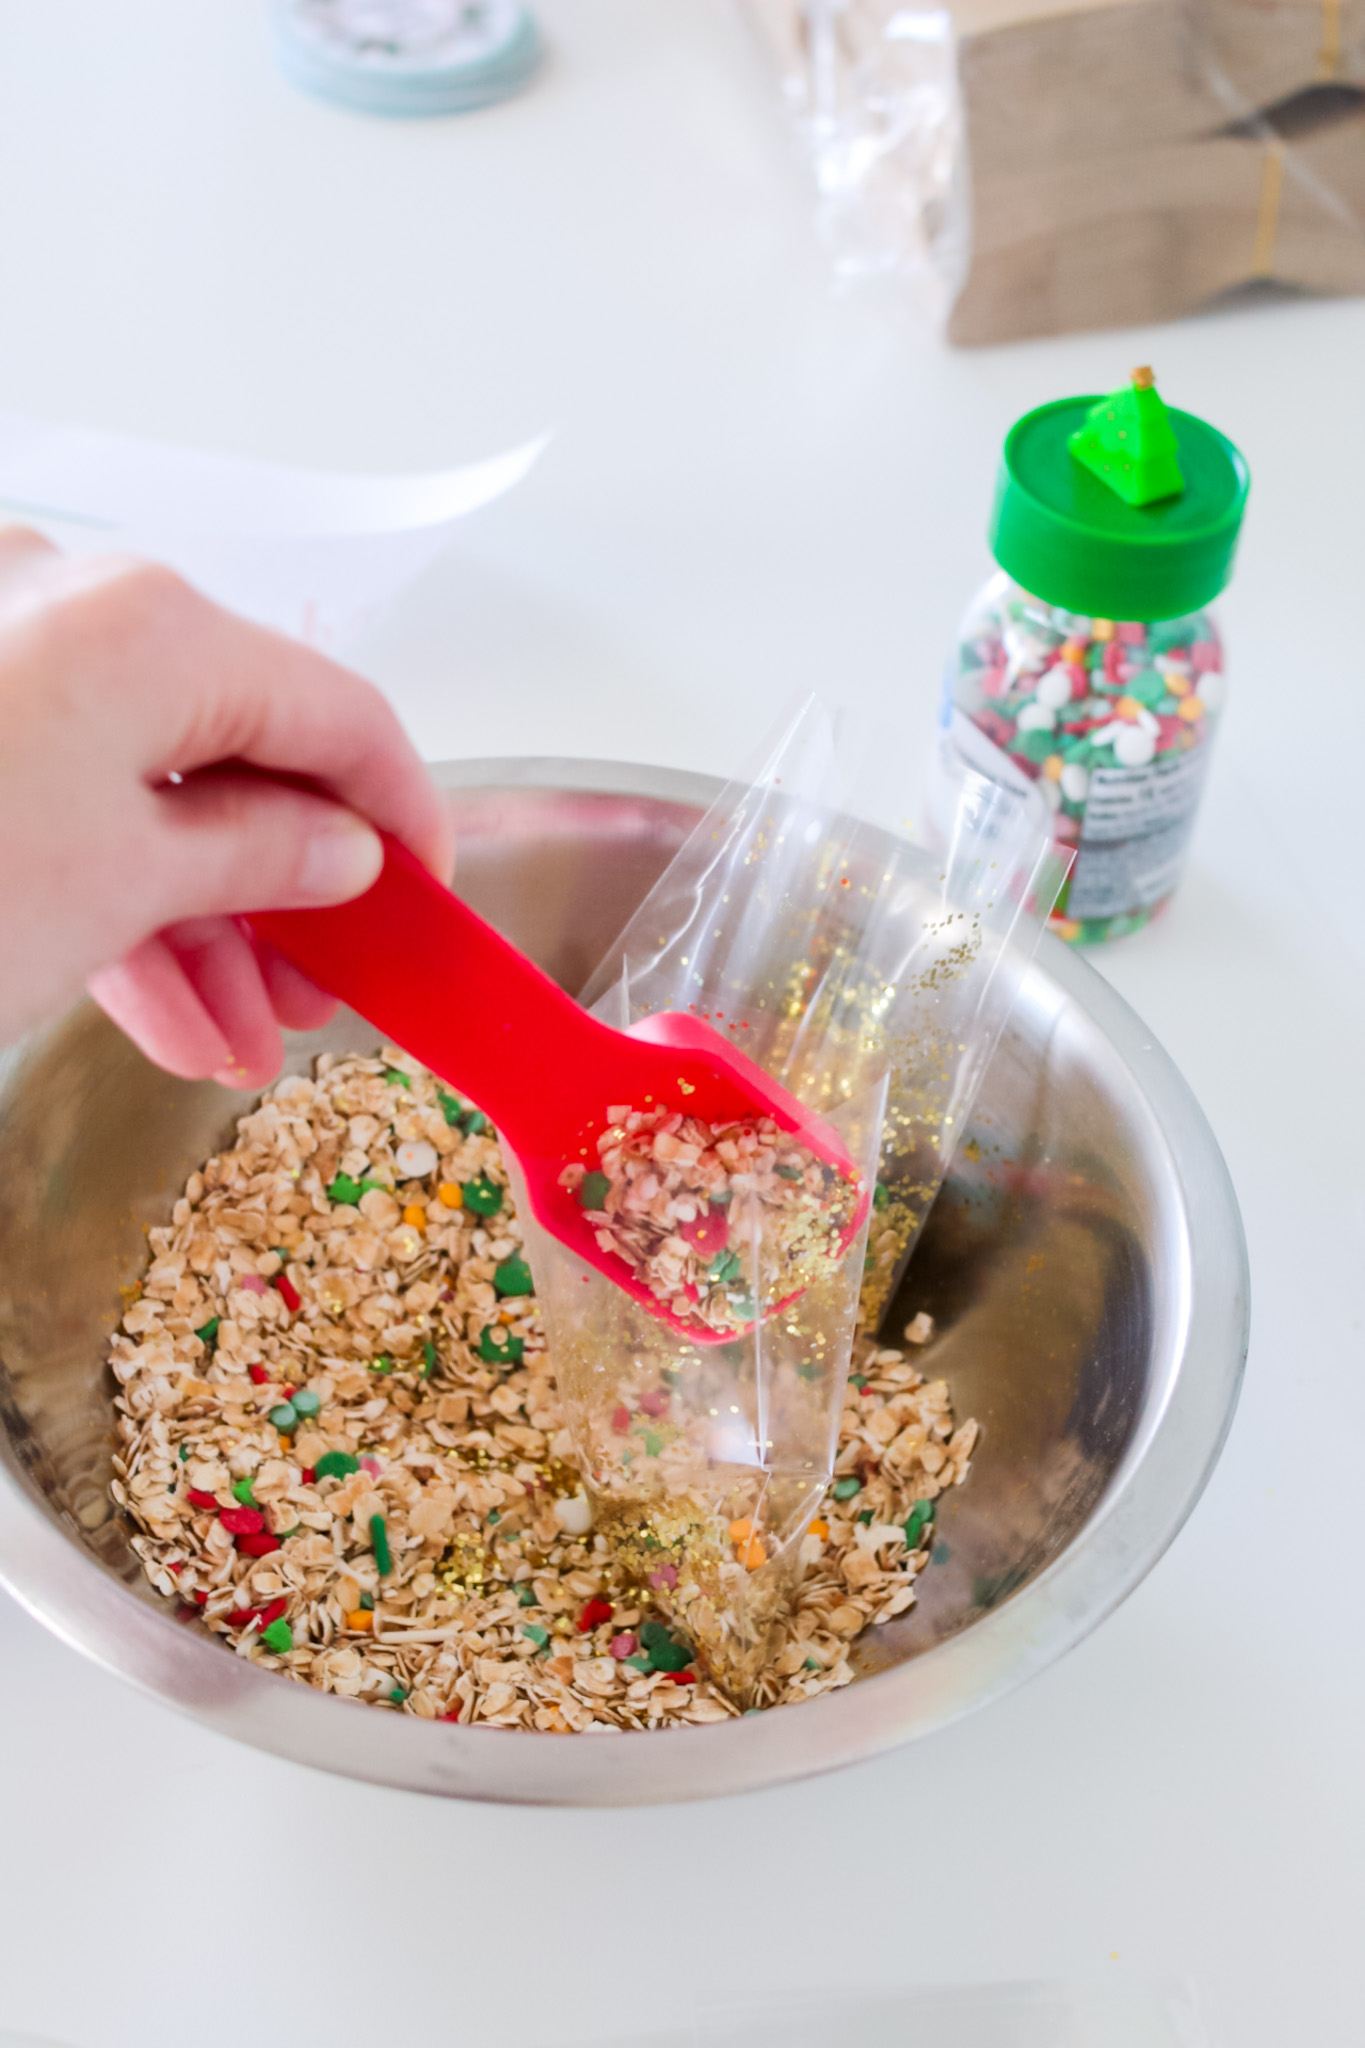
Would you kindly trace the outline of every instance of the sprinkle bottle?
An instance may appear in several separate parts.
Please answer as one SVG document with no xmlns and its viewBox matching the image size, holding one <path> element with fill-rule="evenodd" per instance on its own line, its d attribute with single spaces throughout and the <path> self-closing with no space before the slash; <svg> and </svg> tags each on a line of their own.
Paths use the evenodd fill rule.
<svg viewBox="0 0 1365 2048">
<path fill-rule="evenodd" d="M 1017 420 L 1004 443 L 990 542 L 999 568 L 969 607 L 947 678 L 945 715 L 956 750 L 974 767 L 1012 786 L 1034 783 L 1053 814 L 1053 836 L 1076 858 L 1050 923 L 1069 942 L 1090 943 L 1138 931 L 1168 904 L 1183 867 L 1225 694 L 1222 641 L 1209 607 L 1228 581 L 1250 482 L 1239 450 L 1211 426 L 1163 404 L 1150 369 L 1142 367 L 1118 393 L 1056 401 Z"/>
</svg>

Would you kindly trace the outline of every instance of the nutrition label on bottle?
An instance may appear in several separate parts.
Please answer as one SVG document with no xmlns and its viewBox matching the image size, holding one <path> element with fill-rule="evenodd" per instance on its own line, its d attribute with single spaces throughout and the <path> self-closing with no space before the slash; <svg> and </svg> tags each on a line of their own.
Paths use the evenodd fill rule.
<svg viewBox="0 0 1365 2048">
<path fill-rule="evenodd" d="M 1143 768 L 1095 769 L 1090 778 L 1077 861 L 1072 874 L 1065 915 L 1081 921 L 1122 915 L 1151 907 L 1171 890 L 1178 879 L 1200 795 L 1209 750 L 1201 746 L 1189 753 L 1159 757 Z"/>
</svg>

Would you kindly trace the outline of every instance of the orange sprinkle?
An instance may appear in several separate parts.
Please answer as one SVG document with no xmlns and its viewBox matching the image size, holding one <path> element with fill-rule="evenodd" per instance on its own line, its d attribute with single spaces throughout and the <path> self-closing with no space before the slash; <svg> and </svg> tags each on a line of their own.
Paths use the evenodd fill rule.
<svg viewBox="0 0 1365 2048">
<path fill-rule="evenodd" d="M 1142 708 L 1138 700 L 1125 694 L 1118 699 L 1115 709 L 1118 716 L 1130 722 L 1136 721 Z"/>
<path fill-rule="evenodd" d="M 1174 671 L 1165 673 L 1164 679 L 1168 692 L 1177 698 L 1185 698 L 1190 694 L 1192 687 L 1190 679 Z"/>
<path fill-rule="evenodd" d="M 731 1541 L 737 1545 L 747 1542 L 754 1534 L 752 1521 L 747 1518 L 741 1518 L 730 1522 L 728 1531 Z"/>
<path fill-rule="evenodd" d="M 1085 647 L 1083 642 L 1073 639 L 1065 642 L 1060 649 L 1058 658 L 1061 663 L 1071 667 L 1079 667 L 1084 663 Z"/>
<path fill-rule="evenodd" d="M 372 1610 L 358 1609 L 346 1614 L 346 1627 L 352 1631 L 365 1632 L 372 1631 L 374 1619 Z"/>
<path fill-rule="evenodd" d="M 737 1559 L 751 1572 L 756 1570 L 766 1562 L 767 1554 L 763 1544 L 758 1538 L 754 1537 L 741 1547 L 737 1547 Z"/>
<path fill-rule="evenodd" d="M 509 1308 L 504 1308 L 499 1313 L 498 1319 L 501 1324 L 511 1326 L 517 1319 L 519 1311 Z"/>
<path fill-rule="evenodd" d="M 443 1206 L 452 1209 L 459 1209 L 463 1207 L 463 1193 L 460 1185 L 449 1182 L 441 1183 L 438 1189 L 438 1199 Z"/>
<path fill-rule="evenodd" d="M 1061 755 L 1053 755 L 1046 758 L 1043 764 L 1043 776 L 1050 781 L 1056 782 L 1060 781 L 1063 767 L 1063 761 Z"/>
<path fill-rule="evenodd" d="M 1179 705 L 1177 715 L 1188 723 L 1193 724 L 1199 721 L 1204 715 L 1204 706 L 1202 701 L 1197 695 L 1189 695 L 1183 699 Z"/>
<path fill-rule="evenodd" d="M 813 1534 L 823 1540 L 829 1536 L 829 1524 L 822 1518 L 816 1518 L 809 1524 L 808 1533 Z"/>
<path fill-rule="evenodd" d="M 1092 621 L 1091 636 L 1093 641 L 1102 643 L 1112 641 L 1115 636 L 1115 623 L 1110 620 L 1096 618 Z"/>
<path fill-rule="evenodd" d="M 426 1222 L 426 1215 L 424 1207 L 414 1202 L 404 1207 L 402 1220 L 407 1225 L 418 1230 L 424 1230 Z"/>
</svg>

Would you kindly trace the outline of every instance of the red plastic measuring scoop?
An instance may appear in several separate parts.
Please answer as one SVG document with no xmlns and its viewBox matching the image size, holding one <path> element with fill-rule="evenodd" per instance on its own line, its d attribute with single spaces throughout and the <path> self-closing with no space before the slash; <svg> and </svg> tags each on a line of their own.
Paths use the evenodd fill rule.
<svg viewBox="0 0 1365 2048">
<path fill-rule="evenodd" d="M 518 1157 L 537 1221 L 571 1250 L 695 1342 L 725 1342 L 735 1335 L 675 1317 L 617 1255 L 602 1250 L 576 1196 L 558 1180 L 566 1164 L 582 1161 L 595 1168 L 609 1105 L 674 1109 L 713 1125 L 767 1116 L 856 1185 L 859 1174 L 839 1135 L 699 1017 L 663 1012 L 622 1033 L 590 1016 L 552 980 L 423 868 L 405 847 L 385 835 L 386 862 L 376 883 L 358 899 L 330 908 L 252 914 L 249 921 L 261 937 L 484 1111 Z M 863 1186 L 843 1243 L 852 1242 L 867 1213 L 868 1191 Z"/>
</svg>

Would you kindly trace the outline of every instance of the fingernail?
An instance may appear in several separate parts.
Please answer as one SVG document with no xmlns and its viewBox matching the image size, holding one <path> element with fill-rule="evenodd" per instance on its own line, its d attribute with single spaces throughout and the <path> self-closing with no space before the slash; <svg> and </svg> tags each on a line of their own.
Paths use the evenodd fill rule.
<svg viewBox="0 0 1365 2048">
<path fill-rule="evenodd" d="M 383 863 L 383 848 L 377 833 L 357 817 L 342 813 L 307 842 L 298 880 L 298 894 L 303 901 L 320 904 L 343 902 L 360 894 L 376 880 Z"/>
</svg>

